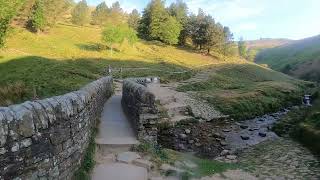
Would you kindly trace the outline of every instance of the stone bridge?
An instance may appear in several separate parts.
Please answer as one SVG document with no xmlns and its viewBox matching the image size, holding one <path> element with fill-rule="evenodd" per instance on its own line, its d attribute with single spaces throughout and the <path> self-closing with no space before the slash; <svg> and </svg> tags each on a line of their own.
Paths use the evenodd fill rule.
<svg viewBox="0 0 320 180">
<path fill-rule="evenodd" d="M 151 82 L 153 79 L 146 78 L 126 79 L 123 83 L 123 93 L 113 95 L 113 79 L 110 77 L 105 77 L 89 84 L 80 90 L 63 95 L 32 102 L 28 101 L 24 103 L 7 107 L 0 107 L 0 179 L 72 179 L 74 173 L 80 166 L 85 152 L 91 138 L 92 132 L 95 127 L 99 126 L 99 132 L 96 138 L 96 143 L 101 146 L 106 145 L 126 145 L 135 144 L 139 141 L 150 141 L 156 144 L 157 138 L 157 129 L 155 124 L 158 119 L 158 113 L 155 102 L 155 96 L 146 88 L 146 83 Z"/>
</svg>

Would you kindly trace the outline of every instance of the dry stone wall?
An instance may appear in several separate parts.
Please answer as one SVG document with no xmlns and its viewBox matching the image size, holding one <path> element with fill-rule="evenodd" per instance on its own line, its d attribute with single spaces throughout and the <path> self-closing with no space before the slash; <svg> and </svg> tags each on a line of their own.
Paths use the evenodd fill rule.
<svg viewBox="0 0 320 180">
<path fill-rule="evenodd" d="M 124 80 L 123 85 L 123 91 L 122 104 L 125 111 L 131 120 L 132 124 L 136 131 L 139 141 L 145 141 L 155 143 L 157 142 L 157 123 L 159 119 L 158 112 L 155 100 L 155 95 L 150 92 L 146 86 L 147 82 L 151 82 L 150 78 L 136 78 L 132 79 L 128 79 Z"/>
<path fill-rule="evenodd" d="M 63 95 L 33 102 L 26 102 L 22 104 L 5 107 L 0 107 L 0 178 L 5 180 L 10 179 L 71 179 L 74 173 L 80 165 L 85 151 L 89 143 L 91 133 L 101 113 L 104 104 L 114 91 L 112 87 L 113 81 L 111 77 L 104 77 L 86 86 L 80 90 Z"/>
</svg>

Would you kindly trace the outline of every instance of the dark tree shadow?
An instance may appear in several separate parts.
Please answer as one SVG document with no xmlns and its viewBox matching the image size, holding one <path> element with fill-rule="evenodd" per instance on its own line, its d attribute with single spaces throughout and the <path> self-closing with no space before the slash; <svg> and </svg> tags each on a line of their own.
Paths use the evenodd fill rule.
<svg viewBox="0 0 320 180">
<path fill-rule="evenodd" d="M 104 45 L 99 43 L 90 43 L 86 44 L 76 44 L 77 47 L 82 50 L 89 51 L 102 51 L 107 49 L 108 48 Z"/>
</svg>

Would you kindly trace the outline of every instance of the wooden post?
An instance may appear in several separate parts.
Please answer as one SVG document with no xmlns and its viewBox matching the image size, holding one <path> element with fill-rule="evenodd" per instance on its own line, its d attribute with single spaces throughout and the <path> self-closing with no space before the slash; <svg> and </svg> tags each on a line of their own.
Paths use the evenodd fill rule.
<svg viewBox="0 0 320 180">
<path fill-rule="evenodd" d="M 120 79 L 124 78 L 122 76 L 122 74 L 123 70 L 121 66 L 120 69 Z"/>
<path fill-rule="evenodd" d="M 108 75 L 111 76 L 112 74 L 112 69 L 110 65 L 108 65 Z"/>
</svg>

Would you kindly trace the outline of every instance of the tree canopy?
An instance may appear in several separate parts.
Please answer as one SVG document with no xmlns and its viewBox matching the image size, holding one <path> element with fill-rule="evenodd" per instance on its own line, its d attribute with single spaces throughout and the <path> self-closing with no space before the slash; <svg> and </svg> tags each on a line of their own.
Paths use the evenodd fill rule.
<svg viewBox="0 0 320 180">
<path fill-rule="evenodd" d="M 80 25 L 82 26 L 88 23 L 89 19 L 89 8 L 87 4 L 86 0 L 81 0 L 75 7 L 72 12 L 72 23 L 77 24 L 75 25 Z"/>
</svg>

